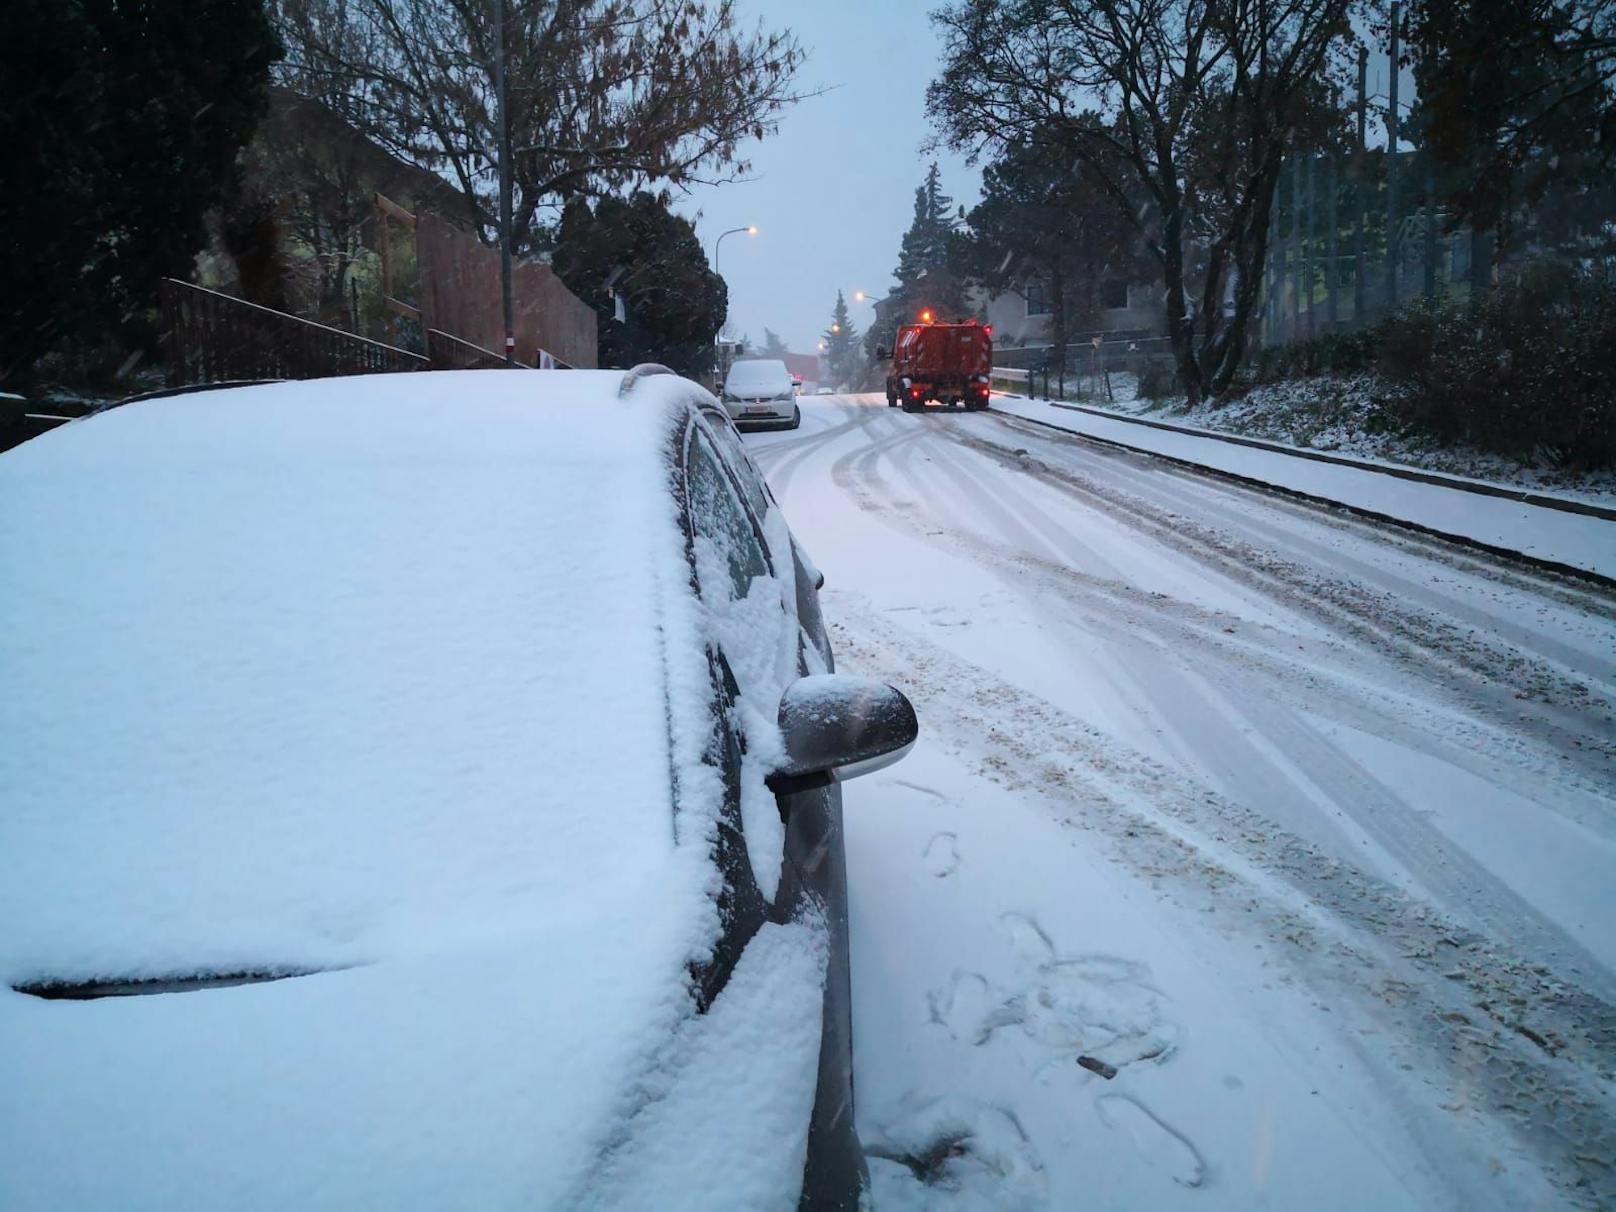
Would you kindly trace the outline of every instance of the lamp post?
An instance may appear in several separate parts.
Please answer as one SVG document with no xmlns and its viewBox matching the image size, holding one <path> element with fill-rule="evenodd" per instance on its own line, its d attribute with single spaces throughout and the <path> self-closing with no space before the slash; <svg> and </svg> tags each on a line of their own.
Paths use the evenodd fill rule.
<svg viewBox="0 0 1616 1212">
<path fill-rule="evenodd" d="M 723 240 L 730 235 L 743 233 L 753 236 L 757 235 L 759 230 L 756 225 L 748 225 L 727 230 L 719 235 L 715 241 L 714 245 L 712 266 L 714 274 L 721 277 L 718 267 L 719 253 Z M 718 335 L 721 337 L 727 325 L 727 305 L 725 322 Z"/>
</svg>

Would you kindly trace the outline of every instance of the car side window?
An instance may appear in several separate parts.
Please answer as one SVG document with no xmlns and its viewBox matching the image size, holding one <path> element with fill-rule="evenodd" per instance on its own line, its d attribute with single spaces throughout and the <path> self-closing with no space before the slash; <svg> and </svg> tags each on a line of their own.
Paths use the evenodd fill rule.
<svg viewBox="0 0 1616 1212">
<path fill-rule="evenodd" d="M 749 456 L 739 435 L 727 419 L 703 413 L 718 444 L 727 458 L 754 512 L 760 519 L 770 507 L 771 502 L 761 475 Z"/>
<path fill-rule="evenodd" d="M 723 556 L 730 576 L 729 599 L 736 600 L 746 598 L 754 577 L 771 575 L 769 561 L 752 520 L 733 489 L 716 450 L 702 430 L 692 427 L 687 453 L 686 468 L 692 524 L 696 535 L 712 542 Z M 715 586 L 701 584 L 703 594 L 710 597 Z M 700 579 L 700 565 L 698 561 L 698 583 Z"/>
</svg>

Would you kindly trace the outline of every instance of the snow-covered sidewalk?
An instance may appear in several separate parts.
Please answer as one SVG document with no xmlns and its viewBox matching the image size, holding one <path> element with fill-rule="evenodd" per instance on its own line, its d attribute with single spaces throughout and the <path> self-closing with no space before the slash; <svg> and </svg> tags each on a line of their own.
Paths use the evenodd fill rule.
<svg viewBox="0 0 1616 1212">
<path fill-rule="evenodd" d="M 1482 495 L 1436 484 L 1407 480 L 1375 470 L 1315 460 L 1279 451 L 1236 444 L 1213 435 L 1158 428 L 1038 400 L 995 394 L 993 409 L 1075 433 L 1253 480 L 1412 525 L 1433 533 L 1616 579 L 1616 522 L 1501 497 Z"/>
</svg>

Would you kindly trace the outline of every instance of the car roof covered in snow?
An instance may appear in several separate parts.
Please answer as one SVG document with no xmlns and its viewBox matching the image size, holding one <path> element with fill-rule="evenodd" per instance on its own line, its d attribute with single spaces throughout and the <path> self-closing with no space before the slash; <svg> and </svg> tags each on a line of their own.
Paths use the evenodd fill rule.
<svg viewBox="0 0 1616 1212">
<path fill-rule="evenodd" d="M 700 389 L 674 376 L 645 377 L 625 393 L 620 373 L 487 371 L 385 375 L 257 386 L 145 400 L 65 426 L 0 456 L 0 789 L 0 1064 L 14 1090 L 49 1091 L 72 1130 L 16 1096 L 0 1112 L 0 1139 L 9 1140 L 0 1204 L 32 1189 L 116 1202 L 133 1191 L 158 1203 L 259 1183 L 283 1205 L 366 1191 L 363 1202 L 483 1205 L 516 1190 L 543 1207 L 556 1200 L 654 1041 L 687 1009 L 687 966 L 716 930 L 705 828 L 676 826 L 669 777 L 683 775 L 680 804 L 703 789 L 698 739 L 670 737 L 670 721 L 703 700 L 705 670 L 669 472 L 669 433 Z M 223 989 L 67 1004 L 24 996 L 8 985 L 280 972 L 316 975 Z M 498 1085 L 486 1113 L 454 1119 L 471 1079 Z M 47 1184 L 90 1169 L 112 1185 L 77 1188 Z M 441 1200 L 416 1187 L 424 1170 L 441 1173 Z M 278 1147 L 306 1156 L 288 1177 Z"/>
</svg>

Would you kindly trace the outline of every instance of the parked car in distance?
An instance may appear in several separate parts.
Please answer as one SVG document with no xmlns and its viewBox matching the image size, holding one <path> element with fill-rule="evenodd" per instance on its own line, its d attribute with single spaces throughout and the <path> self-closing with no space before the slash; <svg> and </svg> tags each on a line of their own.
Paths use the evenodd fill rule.
<svg viewBox="0 0 1616 1212">
<path fill-rule="evenodd" d="M 749 359 L 732 363 L 723 385 L 722 400 L 729 417 L 741 428 L 796 428 L 801 422 L 792 377 L 783 361 L 776 359 Z"/>
<path fill-rule="evenodd" d="M 822 386 L 817 388 L 814 394 L 821 396 L 832 395 L 836 394 L 833 388 L 826 386 Z"/>
<path fill-rule="evenodd" d="M 630 372 L 493 370 L 381 375 L 240 387 L 145 399 L 74 421 L 0 455 L 0 632 L 10 637 L 0 676 L 6 800 L 0 826 L 0 1207 L 433 1208 L 668 1206 L 858 1208 L 866 1177 L 853 1121 L 847 903 L 839 781 L 901 757 L 917 736 L 913 709 L 893 687 L 837 674 L 817 603 L 821 577 L 796 542 L 724 411 L 708 392 L 657 367 Z"/>
</svg>

